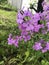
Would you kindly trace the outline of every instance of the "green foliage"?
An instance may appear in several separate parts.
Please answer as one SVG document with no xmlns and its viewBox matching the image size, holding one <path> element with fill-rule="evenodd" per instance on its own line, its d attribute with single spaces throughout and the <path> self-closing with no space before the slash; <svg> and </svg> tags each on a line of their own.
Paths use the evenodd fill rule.
<svg viewBox="0 0 49 65">
<path fill-rule="evenodd" d="M 49 65 L 49 62 L 44 60 L 41 61 L 42 65 Z"/>
<path fill-rule="evenodd" d="M 8 3 L 8 0 L 0 0 L 0 9 L 5 10 L 6 10 L 9 11 L 7 10 L 17 11 L 17 8 L 13 6 Z"/>
<path fill-rule="evenodd" d="M 0 4 L 5 3 L 8 1 L 6 0 L 0 0 Z"/>
</svg>

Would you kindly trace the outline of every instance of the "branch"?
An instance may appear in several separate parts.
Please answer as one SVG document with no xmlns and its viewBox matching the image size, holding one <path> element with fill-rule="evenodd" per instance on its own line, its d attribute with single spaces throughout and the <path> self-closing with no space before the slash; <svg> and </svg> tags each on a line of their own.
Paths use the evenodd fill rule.
<svg viewBox="0 0 49 65">
<path fill-rule="evenodd" d="M 37 11 L 33 6 L 32 4 L 30 7 L 30 9 L 32 9 L 37 12 Z"/>
</svg>

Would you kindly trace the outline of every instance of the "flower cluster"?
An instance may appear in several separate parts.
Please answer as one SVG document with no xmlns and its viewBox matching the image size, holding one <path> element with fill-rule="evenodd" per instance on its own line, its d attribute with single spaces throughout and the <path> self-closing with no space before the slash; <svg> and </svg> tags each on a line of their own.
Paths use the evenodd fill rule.
<svg viewBox="0 0 49 65">
<path fill-rule="evenodd" d="M 30 40 L 33 35 L 34 37 L 34 33 L 36 36 L 37 33 L 46 34 L 49 32 L 49 5 L 48 5 L 44 2 L 42 3 L 43 9 L 44 10 L 41 14 L 41 12 L 34 14 L 33 14 L 28 10 L 22 11 L 24 10 L 19 11 L 17 17 L 17 23 L 19 28 L 21 32 L 20 36 L 18 36 L 12 37 L 12 34 L 10 34 L 8 40 L 8 44 L 12 45 L 13 43 L 17 48 L 18 46 L 19 41 L 25 40 L 24 41 L 26 42 Z M 41 40 L 39 42 L 35 42 L 34 46 L 33 44 L 33 49 L 36 50 L 41 50 L 43 53 L 48 51 L 49 49 L 49 42 L 48 42 Z M 44 45 L 44 46 L 43 47 L 43 45 Z"/>
<path fill-rule="evenodd" d="M 33 45 L 33 49 L 38 51 L 39 50 L 43 51 L 41 52 L 43 53 L 48 51 L 49 49 L 49 42 L 45 42 L 42 38 L 39 42 L 35 42 L 35 45 Z"/>
</svg>

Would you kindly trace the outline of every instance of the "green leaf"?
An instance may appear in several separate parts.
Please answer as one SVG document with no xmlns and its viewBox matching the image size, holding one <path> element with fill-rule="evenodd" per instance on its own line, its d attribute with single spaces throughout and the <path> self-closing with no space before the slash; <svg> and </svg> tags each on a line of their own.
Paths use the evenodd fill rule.
<svg viewBox="0 0 49 65">
<path fill-rule="evenodd" d="M 35 59 L 35 56 L 31 56 L 33 57 L 30 57 L 26 60 L 29 62 L 30 62 Z"/>
<path fill-rule="evenodd" d="M 29 51 L 27 51 L 25 52 L 26 58 L 29 57 L 29 53 L 30 55 Z"/>
<path fill-rule="evenodd" d="M 48 60 L 45 64 L 45 65 L 49 65 L 49 64 Z"/>
<path fill-rule="evenodd" d="M 10 59 L 8 63 L 9 65 L 16 62 L 17 59 L 15 58 L 11 58 L 13 59 Z"/>
<path fill-rule="evenodd" d="M 4 63 L 4 61 L 0 61 L 0 65 L 3 65 Z"/>
<path fill-rule="evenodd" d="M 44 60 L 43 59 L 41 63 L 43 64 L 41 65 L 49 65 L 49 62 Z"/>
<path fill-rule="evenodd" d="M 22 62 L 23 63 L 26 61 L 29 56 L 30 52 L 29 54 L 29 51 L 26 51 L 25 53 L 26 57 L 25 58 Z"/>
<path fill-rule="evenodd" d="M 41 61 L 42 65 L 45 65 L 45 61 L 43 60 Z"/>
</svg>

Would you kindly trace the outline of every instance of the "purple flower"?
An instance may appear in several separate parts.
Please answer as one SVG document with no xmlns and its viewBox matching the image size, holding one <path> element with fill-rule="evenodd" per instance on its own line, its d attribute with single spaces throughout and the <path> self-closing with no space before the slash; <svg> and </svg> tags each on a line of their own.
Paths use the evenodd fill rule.
<svg viewBox="0 0 49 65">
<path fill-rule="evenodd" d="M 12 45 L 14 41 L 13 40 L 13 39 L 8 38 L 8 44 L 11 45 Z"/>
<path fill-rule="evenodd" d="M 43 14 L 42 12 L 40 16 L 42 21 L 44 22 L 44 21 L 48 22 L 49 20 L 49 11 L 43 11 Z"/>
<path fill-rule="evenodd" d="M 39 50 L 43 52 L 41 53 L 44 53 L 48 51 L 49 49 L 49 42 L 45 42 L 42 38 L 39 42 L 35 42 L 34 46 L 33 44 L 33 49 L 37 51 Z"/>
<path fill-rule="evenodd" d="M 49 4 L 44 1 L 42 4 L 43 8 L 44 11 L 48 11 L 49 9 Z"/>
<path fill-rule="evenodd" d="M 32 13 L 28 10 L 25 10 L 24 12 L 25 16 L 29 16 L 31 19 L 33 17 Z"/>
<path fill-rule="evenodd" d="M 47 30 L 42 30 L 42 34 L 47 34 Z"/>
<path fill-rule="evenodd" d="M 35 25 L 34 27 L 34 31 L 36 32 L 40 32 L 39 31 L 41 27 L 41 25 Z"/>
<path fill-rule="evenodd" d="M 22 31 L 21 34 L 21 36 L 28 35 L 28 32 L 24 31 Z"/>
<path fill-rule="evenodd" d="M 17 39 L 15 39 L 15 42 L 13 44 L 17 47 L 18 47 L 18 43 L 19 43 Z"/>
<path fill-rule="evenodd" d="M 21 10 L 22 11 L 18 12 L 17 19 L 17 23 L 19 24 L 23 23 L 23 20 L 24 16 L 25 16 L 23 11 Z"/>
<path fill-rule="evenodd" d="M 49 49 L 49 42 L 47 42 L 46 47 L 48 51 Z"/>
<path fill-rule="evenodd" d="M 11 37 L 13 36 L 10 34 L 8 40 L 8 44 L 11 45 L 16 45 L 14 46 L 18 47 L 18 42 L 19 40 L 18 35 L 15 39 Z"/>
<path fill-rule="evenodd" d="M 39 13 L 35 13 L 37 14 L 34 14 L 33 19 L 34 20 L 38 22 L 40 20 L 40 16 Z"/>
<path fill-rule="evenodd" d="M 48 11 L 49 9 L 49 5 L 47 4 L 48 5 L 44 5 L 43 9 L 44 11 Z"/>
<path fill-rule="evenodd" d="M 33 31 L 34 30 L 34 26 L 30 24 L 30 26 L 29 24 L 26 28 L 26 31 Z"/>
<path fill-rule="evenodd" d="M 21 24 L 22 22 L 23 24 L 23 20 L 21 19 L 17 19 L 17 22 Z"/>
<path fill-rule="evenodd" d="M 19 36 L 19 40 L 22 41 L 23 40 L 22 36 Z"/>
<path fill-rule="evenodd" d="M 31 21 L 32 17 L 33 17 L 31 12 L 28 10 L 22 11 L 22 9 L 19 13 L 18 11 L 17 19 L 17 23 L 20 24 L 22 24 L 24 22 L 29 21 L 25 19 L 30 18 L 29 20 Z"/>
<path fill-rule="evenodd" d="M 42 53 L 43 53 L 47 52 L 47 48 L 46 47 L 40 51 L 42 51 Z"/>
<path fill-rule="evenodd" d="M 34 46 L 33 44 L 33 49 L 37 51 L 37 50 L 41 50 L 42 48 L 41 43 L 37 42 L 36 41 Z"/>
<path fill-rule="evenodd" d="M 8 43 L 10 45 L 14 44 L 12 43 L 13 39 L 12 38 L 12 34 L 9 34 Z"/>
<path fill-rule="evenodd" d="M 47 27 L 47 31 L 49 31 L 49 22 L 47 22 L 46 25 Z"/>
<path fill-rule="evenodd" d="M 44 53 L 48 51 L 49 49 L 49 42 L 47 42 L 45 48 L 42 49 L 42 53 Z"/>
<path fill-rule="evenodd" d="M 42 4 L 42 6 L 46 5 L 46 4 L 45 0 Z"/>
<path fill-rule="evenodd" d="M 39 42 L 41 43 L 43 43 L 46 42 L 42 39 L 41 38 Z"/>
<path fill-rule="evenodd" d="M 31 36 L 29 35 L 25 35 L 27 36 L 23 36 L 24 41 L 26 42 L 30 40 L 31 38 Z"/>
</svg>

